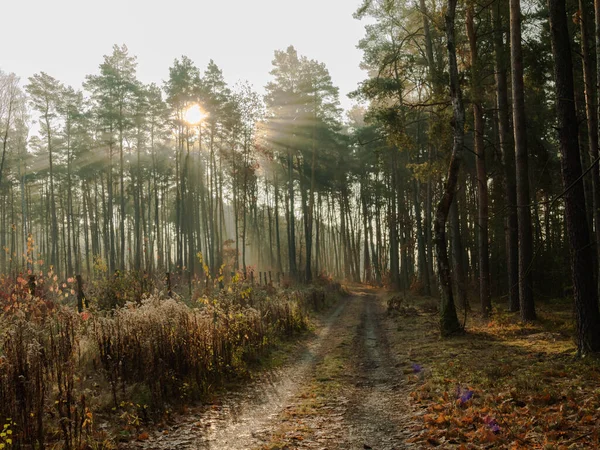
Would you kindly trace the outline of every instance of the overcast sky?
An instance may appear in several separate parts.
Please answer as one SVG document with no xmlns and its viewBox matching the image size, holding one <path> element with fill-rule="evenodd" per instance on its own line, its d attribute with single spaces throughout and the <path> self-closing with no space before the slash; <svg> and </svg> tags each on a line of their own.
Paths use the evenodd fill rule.
<svg viewBox="0 0 600 450">
<path fill-rule="evenodd" d="M 96 73 L 104 55 L 110 53 L 113 44 L 126 44 L 132 54 L 138 57 L 138 78 L 144 82 L 163 82 L 175 57 L 187 55 L 203 70 L 211 57 L 223 71 L 227 81 L 232 84 L 239 80 L 249 80 L 260 93 L 268 80 L 274 50 L 294 45 L 300 54 L 325 63 L 330 71 L 334 84 L 339 87 L 342 106 L 348 108 L 352 103 L 346 96 L 365 76 L 359 68 L 362 53 L 355 47 L 364 33 L 364 24 L 351 17 L 362 0 L 160 0 L 7 0 L 3 3 L 0 38 L 3 44 L 0 53 L 0 70 L 14 72 L 24 80 L 36 72 L 44 71 L 66 84 L 79 88 L 86 74 Z"/>
</svg>

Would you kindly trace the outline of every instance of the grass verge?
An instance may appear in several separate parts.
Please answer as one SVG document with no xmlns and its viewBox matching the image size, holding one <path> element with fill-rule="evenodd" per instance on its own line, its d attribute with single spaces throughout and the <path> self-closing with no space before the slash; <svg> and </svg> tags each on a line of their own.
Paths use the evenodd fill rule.
<svg viewBox="0 0 600 450">
<path fill-rule="evenodd" d="M 436 301 L 428 298 L 388 296 L 389 313 L 396 316 L 398 328 L 391 344 L 404 364 L 416 418 L 412 427 L 413 435 L 411 442 L 424 447 L 471 449 L 491 448 L 506 449 L 543 449 L 600 448 L 600 364 L 597 358 L 577 359 L 573 339 L 573 321 L 571 305 L 565 301 L 553 301 L 538 306 L 538 322 L 524 325 L 518 322 L 518 315 L 496 308 L 490 322 L 484 322 L 477 313 L 469 313 L 466 334 L 443 340 L 439 338 Z"/>
</svg>

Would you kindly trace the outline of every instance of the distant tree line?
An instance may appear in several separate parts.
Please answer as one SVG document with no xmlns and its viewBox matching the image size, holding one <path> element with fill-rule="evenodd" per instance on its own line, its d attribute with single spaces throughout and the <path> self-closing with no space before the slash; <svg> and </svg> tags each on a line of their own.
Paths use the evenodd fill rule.
<svg viewBox="0 0 600 450">
<path fill-rule="evenodd" d="M 217 276 L 225 270 L 273 270 L 310 281 L 314 274 L 336 265 L 337 255 L 352 237 L 349 226 L 339 231 L 332 224 L 337 221 L 338 208 L 349 208 L 347 195 L 342 206 L 338 190 L 343 177 L 331 177 L 348 147 L 349 137 L 343 131 L 337 91 L 324 64 L 298 55 L 293 47 L 275 53 L 271 80 L 262 99 L 246 82 L 228 87 L 219 68 L 211 61 L 202 73 L 187 56 L 175 60 L 163 85 L 145 85 L 136 78 L 136 60 L 125 46 L 114 46 L 112 53 L 104 57 L 97 74 L 87 76 L 79 92 L 43 72 L 33 75 L 22 90 L 16 75 L 1 73 L 2 177 L 0 181 L 0 271 L 7 273 L 51 267 L 60 276 L 121 270 L 156 271 L 178 271 L 190 277 Z M 192 124 L 185 115 L 194 106 L 202 108 L 204 119 Z M 28 136 L 32 123 L 38 124 L 36 135 Z"/>
</svg>

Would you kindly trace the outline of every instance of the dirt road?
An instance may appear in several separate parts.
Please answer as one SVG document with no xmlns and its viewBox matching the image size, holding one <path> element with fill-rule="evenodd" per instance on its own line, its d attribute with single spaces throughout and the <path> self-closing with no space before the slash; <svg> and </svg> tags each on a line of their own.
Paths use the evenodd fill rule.
<svg viewBox="0 0 600 450">
<path fill-rule="evenodd" d="M 304 448 L 309 449 L 369 449 L 386 450 L 408 448 L 404 441 L 406 434 L 406 393 L 403 387 L 402 362 L 396 361 L 389 351 L 387 336 L 395 326 L 386 316 L 384 306 L 375 292 L 363 289 L 337 304 L 326 317 L 318 321 L 315 334 L 290 362 L 277 371 L 265 375 L 242 390 L 229 394 L 217 404 L 204 407 L 177 418 L 177 424 L 166 429 L 154 431 L 146 441 L 128 444 L 127 448 L 162 449 L 202 449 L 227 450 Z"/>
</svg>

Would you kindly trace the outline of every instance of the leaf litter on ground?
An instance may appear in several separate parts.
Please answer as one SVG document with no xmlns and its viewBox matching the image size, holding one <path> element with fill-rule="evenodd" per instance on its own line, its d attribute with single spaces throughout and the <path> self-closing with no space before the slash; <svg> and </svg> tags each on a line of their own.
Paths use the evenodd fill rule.
<svg viewBox="0 0 600 450">
<path fill-rule="evenodd" d="M 398 330 L 392 344 L 401 360 L 407 361 L 405 371 L 411 390 L 410 396 L 415 417 L 409 442 L 427 447 L 467 449 L 491 448 L 508 449 L 545 449 L 600 448 L 600 364 L 597 358 L 577 358 L 573 335 L 572 317 L 569 303 L 560 301 L 539 305 L 539 320 L 532 324 L 520 325 L 517 314 L 502 311 L 502 306 L 496 308 L 490 322 L 484 322 L 478 313 L 470 313 L 466 334 L 449 339 L 441 340 L 437 331 L 437 313 L 430 306 L 434 299 L 411 297 L 404 303 L 418 310 L 419 314 L 396 316 Z"/>
</svg>

